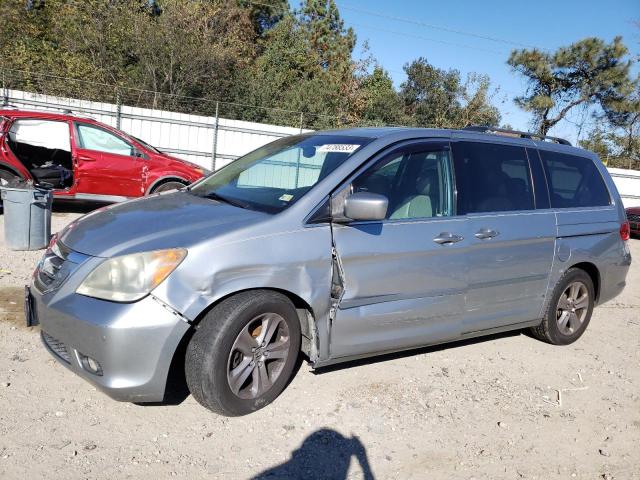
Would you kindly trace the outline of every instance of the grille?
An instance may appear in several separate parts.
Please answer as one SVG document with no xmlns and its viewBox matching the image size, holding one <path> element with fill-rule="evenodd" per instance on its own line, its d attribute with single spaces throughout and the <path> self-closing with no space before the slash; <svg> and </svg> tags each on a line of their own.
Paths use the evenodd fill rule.
<svg viewBox="0 0 640 480">
<path fill-rule="evenodd" d="M 639 223 L 640 223 L 640 214 L 627 213 L 627 218 L 630 222 Z"/>
<path fill-rule="evenodd" d="M 61 271 L 70 251 L 59 241 L 54 248 L 47 250 L 39 265 L 36 277 L 36 286 L 40 291 L 45 292 L 55 289 L 64 279 L 65 274 Z"/>
<path fill-rule="evenodd" d="M 44 332 L 41 332 L 44 343 L 59 357 L 66 362 L 70 364 L 71 358 L 69 352 L 64 344 L 58 340 L 48 334 Z"/>
</svg>

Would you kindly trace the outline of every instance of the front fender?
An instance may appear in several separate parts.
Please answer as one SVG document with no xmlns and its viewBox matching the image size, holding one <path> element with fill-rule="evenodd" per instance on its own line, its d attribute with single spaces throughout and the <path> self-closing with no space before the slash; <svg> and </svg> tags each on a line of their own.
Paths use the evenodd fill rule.
<svg viewBox="0 0 640 480">
<path fill-rule="evenodd" d="M 293 231 L 259 237 L 255 237 L 220 245 L 212 245 L 207 242 L 195 248 L 190 249 L 186 259 L 153 294 L 179 312 L 190 321 L 194 321 L 220 299 L 243 290 L 266 288 L 290 292 L 305 301 L 311 308 L 318 330 L 320 345 L 326 344 L 327 322 L 330 305 L 331 269 L 331 234 L 329 226 L 314 226 Z"/>
</svg>

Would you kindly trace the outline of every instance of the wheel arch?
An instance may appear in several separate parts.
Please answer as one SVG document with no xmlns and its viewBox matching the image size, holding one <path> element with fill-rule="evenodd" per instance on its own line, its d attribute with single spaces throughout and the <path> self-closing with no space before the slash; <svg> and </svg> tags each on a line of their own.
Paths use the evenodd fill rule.
<svg viewBox="0 0 640 480">
<path fill-rule="evenodd" d="M 601 282 L 601 277 L 600 272 L 598 268 L 594 263 L 588 262 L 582 262 L 574 264 L 570 267 L 580 269 L 586 272 L 590 277 L 593 283 L 594 287 L 595 298 L 594 300 L 597 305 L 600 296 Z"/>
<path fill-rule="evenodd" d="M 316 323 L 311 306 L 303 299 L 294 293 L 283 289 L 258 287 L 260 288 L 249 288 L 235 291 L 217 299 L 201 312 L 191 323 L 191 328 L 186 332 L 173 353 L 170 363 L 170 367 L 165 384 L 165 398 L 162 403 L 172 404 L 178 403 L 189 394 L 184 375 L 184 367 L 186 351 L 188 345 L 199 324 L 209 311 L 221 302 L 238 294 L 250 291 L 271 291 L 285 295 L 293 304 L 297 311 L 301 329 L 301 352 L 307 356 L 312 362 L 316 360 L 319 352 L 317 343 L 318 339 Z"/>
<path fill-rule="evenodd" d="M 318 340 L 317 327 L 314 313 L 312 308 L 309 303 L 297 294 L 285 289 L 266 287 L 260 287 L 258 288 L 247 288 L 231 292 L 217 299 L 201 312 L 192 323 L 195 328 L 211 309 L 223 301 L 238 294 L 250 291 L 270 291 L 279 293 L 287 297 L 295 307 L 298 314 L 298 320 L 300 324 L 302 337 L 301 350 L 311 361 L 315 361 L 318 355 Z"/>
<path fill-rule="evenodd" d="M 152 183 L 146 190 L 145 195 L 148 195 L 154 192 L 155 189 L 165 183 L 173 181 L 176 181 L 184 184 L 185 186 L 190 184 L 190 181 L 178 175 L 168 175 L 157 178 Z"/>
</svg>

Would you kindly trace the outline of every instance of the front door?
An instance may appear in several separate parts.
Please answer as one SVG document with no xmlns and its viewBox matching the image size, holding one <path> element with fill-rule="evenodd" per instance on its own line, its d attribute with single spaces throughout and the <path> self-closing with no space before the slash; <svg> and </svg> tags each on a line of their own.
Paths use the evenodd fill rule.
<svg viewBox="0 0 640 480">
<path fill-rule="evenodd" d="M 110 201 L 122 200 L 128 197 L 139 197 L 144 193 L 142 175 L 144 160 L 134 156 L 135 148 L 124 139 L 107 130 L 91 124 L 75 122 L 75 146 L 74 157 L 77 167 L 77 190 L 76 197 L 80 198 Z"/>
<path fill-rule="evenodd" d="M 343 292 L 331 326 L 330 355 L 334 358 L 397 350 L 458 338 L 465 309 L 464 295 L 466 287 L 465 264 L 470 245 L 466 235 L 466 218 L 452 216 L 454 199 L 450 147 L 447 141 L 420 141 L 406 144 L 382 155 L 350 183 L 351 192 L 366 191 L 384 195 L 390 200 L 386 218 L 382 221 L 354 222 L 333 225 L 334 243 L 342 277 Z"/>
<path fill-rule="evenodd" d="M 547 289 L 554 251 L 556 227 L 555 214 L 547 208 L 536 208 L 531 170 L 525 149 L 520 146 L 482 142 L 452 141 L 457 189 L 457 214 L 467 216 L 470 246 L 467 269 L 468 289 L 466 304 L 467 311 L 462 333 L 469 334 L 518 324 L 538 319 Z"/>
</svg>

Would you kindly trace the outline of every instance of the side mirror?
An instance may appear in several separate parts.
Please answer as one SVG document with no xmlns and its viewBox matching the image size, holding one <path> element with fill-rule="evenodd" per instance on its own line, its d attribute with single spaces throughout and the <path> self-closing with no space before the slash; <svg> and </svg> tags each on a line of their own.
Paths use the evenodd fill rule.
<svg viewBox="0 0 640 480">
<path fill-rule="evenodd" d="M 147 155 L 143 152 L 137 149 L 138 148 L 133 148 L 132 155 L 133 156 L 141 159 L 146 160 L 148 159 Z"/>
<path fill-rule="evenodd" d="M 347 197 L 344 206 L 344 216 L 352 220 L 366 221 L 381 220 L 385 219 L 388 207 L 388 199 L 383 195 L 367 192 L 357 192 Z"/>
</svg>

